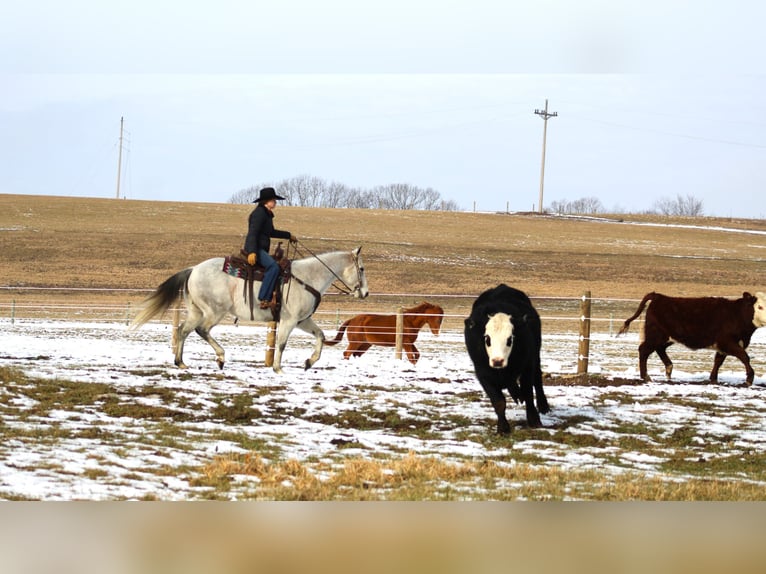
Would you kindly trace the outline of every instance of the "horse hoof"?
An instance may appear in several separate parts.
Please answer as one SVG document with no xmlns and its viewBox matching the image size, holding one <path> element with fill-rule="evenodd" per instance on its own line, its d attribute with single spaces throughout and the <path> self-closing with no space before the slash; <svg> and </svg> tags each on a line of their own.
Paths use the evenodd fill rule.
<svg viewBox="0 0 766 574">
<path fill-rule="evenodd" d="M 304 370 L 308 370 L 312 365 L 313 363 L 309 360 L 307 359 L 304 365 Z"/>
<path fill-rule="evenodd" d="M 218 360 L 217 363 L 220 370 L 223 370 L 224 366 L 224 361 L 220 360 Z"/>
</svg>

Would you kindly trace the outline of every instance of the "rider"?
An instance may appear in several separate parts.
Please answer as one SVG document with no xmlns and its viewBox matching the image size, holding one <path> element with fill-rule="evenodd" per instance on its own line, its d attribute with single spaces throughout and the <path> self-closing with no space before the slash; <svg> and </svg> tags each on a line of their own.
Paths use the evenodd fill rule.
<svg viewBox="0 0 766 574">
<path fill-rule="evenodd" d="M 289 232 L 275 229 L 273 224 L 274 210 L 277 200 L 284 200 L 284 198 L 277 195 L 273 187 L 266 187 L 260 190 L 258 199 L 253 202 L 258 204 L 249 217 L 248 233 L 245 241 L 244 250 L 247 254 L 248 264 L 255 265 L 258 261 L 265 269 L 264 275 L 258 297 L 261 309 L 267 309 L 270 305 L 272 295 L 279 272 L 279 266 L 269 253 L 271 237 L 287 239 L 294 243 L 298 239 Z"/>
</svg>

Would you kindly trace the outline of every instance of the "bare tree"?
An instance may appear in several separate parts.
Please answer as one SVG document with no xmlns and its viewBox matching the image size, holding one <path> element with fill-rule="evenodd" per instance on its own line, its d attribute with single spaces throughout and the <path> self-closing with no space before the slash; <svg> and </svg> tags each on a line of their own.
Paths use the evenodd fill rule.
<svg viewBox="0 0 766 574">
<path fill-rule="evenodd" d="M 233 203 L 249 203 L 256 199 L 261 188 L 268 186 L 274 187 L 280 195 L 285 196 L 285 205 L 317 207 L 377 208 L 411 210 L 421 209 L 426 210 L 442 210 L 457 211 L 459 206 L 453 201 L 444 201 L 436 190 L 429 188 L 424 189 L 405 183 L 401 183 L 378 186 L 370 190 L 358 188 L 350 188 L 339 182 L 328 183 L 319 178 L 306 175 L 301 175 L 274 183 L 266 183 L 244 189 L 233 194 L 229 201 Z"/>
<path fill-rule="evenodd" d="M 348 193 L 345 206 L 349 208 L 360 208 L 367 209 L 376 207 L 376 203 L 374 200 L 374 194 L 370 191 L 366 191 L 359 188 L 352 188 Z"/>
<path fill-rule="evenodd" d="M 348 198 L 349 192 L 348 188 L 344 184 L 333 181 L 326 187 L 322 202 L 322 206 L 325 207 L 335 208 L 342 207 L 346 204 Z"/>
<path fill-rule="evenodd" d="M 595 197 L 585 197 L 573 201 L 563 200 L 557 200 L 552 202 L 546 211 L 548 211 L 559 214 L 586 214 L 603 213 L 605 210 L 603 205 L 599 199 Z"/>
<path fill-rule="evenodd" d="M 674 200 L 666 197 L 661 198 L 654 203 L 654 211 L 667 216 L 674 216 L 695 217 L 704 215 L 703 201 L 694 197 L 691 193 L 685 196 L 678 194 Z"/>
</svg>

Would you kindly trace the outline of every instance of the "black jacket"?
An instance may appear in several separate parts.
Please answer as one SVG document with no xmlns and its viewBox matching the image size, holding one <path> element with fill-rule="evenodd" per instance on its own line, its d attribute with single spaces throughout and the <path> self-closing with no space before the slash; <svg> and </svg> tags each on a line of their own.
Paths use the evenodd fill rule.
<svg viewBox="0 0 766 574">
<path fill-rule="evenodd" d="M 258 248 L 263 249 L 269 252 L 270 248 L 270 237 L 276 238 L 289 239 L 291 235 L 290 232 L 275 229 L 273 223 L 274 213 L 261 204 L 259 204 L 250 214 L 249 219 L 248 233 L 245 241 L 244 250 L 248 253 L 252 253 L 256 252 Z"/>
</svg>

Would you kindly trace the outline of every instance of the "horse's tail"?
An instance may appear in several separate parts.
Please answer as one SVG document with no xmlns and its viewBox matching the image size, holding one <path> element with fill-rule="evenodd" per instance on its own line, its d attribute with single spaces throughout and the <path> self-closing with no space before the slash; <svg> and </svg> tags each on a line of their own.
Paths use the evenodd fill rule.
<svg viewBox="0 0 766 574">
<path fill-rule="evenodd" d="M 176 300 L 179 296 L 179 290 L 186 289 L 187 281 L 193 269 L 190 267 L 179 272 L 169 278 L 160 285 L 143 303 L 143 308 L 131 322 L 130 329 L 137 329 L 157 315 L 164 313 Z"/>
<path fill-rule="evenodd" d="M 637 318 L 644 310 L 648 302 L 654 298 L 656 294 L 655 292 L 651 292 L 644 296 L 638 307 L 637 311 L 632 316 L 625 320 L 623 326 L 617 334 L 618 336 L 622 335 L 628 331 L 631 322 Z"/>
<path fill-rule="evenodd" d="M 324 345 L 334 346 L 339 343 L 342 339 L 345 331 L 348 325 L 351 321 L 351 318 L 342 324 L 338 330 L 333 340 L 325 340 Z"/>
</svg>

